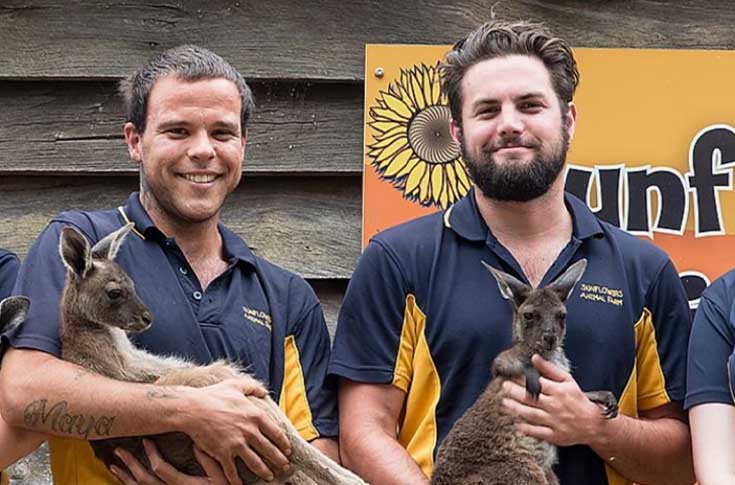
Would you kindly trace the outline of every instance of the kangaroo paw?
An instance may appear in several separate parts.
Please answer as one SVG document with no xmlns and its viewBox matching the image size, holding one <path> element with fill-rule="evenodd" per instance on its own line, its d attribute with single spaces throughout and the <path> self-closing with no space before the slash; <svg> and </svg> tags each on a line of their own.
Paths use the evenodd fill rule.
<svg viewBox="0 0 735 485">
<path fill-rule="evenodd" d="M 532 366 L 524 368 L 524 373 L 526 380 L 526 388 L 527 392 L 534 400 L 538 400 L 538 398 L 541 392 L 540 375 L 538 371 L 535 367 Z"/>
<path fill-rule="evenodd" d="M 604 408 L 602 414 L 607 419 L 615 418 L 618 414 L 619 408 L 616 397 L 609 391 L 594 391 L 585 393 L 588 398 L 594 403 L 601 404 Z"/>
</svg>

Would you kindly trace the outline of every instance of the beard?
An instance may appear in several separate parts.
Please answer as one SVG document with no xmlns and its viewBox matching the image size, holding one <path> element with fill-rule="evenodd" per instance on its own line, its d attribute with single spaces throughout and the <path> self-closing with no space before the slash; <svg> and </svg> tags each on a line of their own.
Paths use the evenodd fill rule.
<svg viewBox="0 0 735 485">
<path fill-rule="evenodd" d="M 483 148 L 478 157 L 472 156 L 467 149 L 463 136 L 459 136 L 462 155 L 472 181 L 486 197 L 500 201 L 525 202 L 532 200 L 545 194 L 560 174 L 565 164 L 569 141 L 569 136 L 566 130 L 561 130 L 560 140 L 551 147 L 551 153 L 545 154 L 539 150 L 541 143 L 537 141 L 527 141 L 518 136 L 504 138 L 498 143 L 489 148 Z M 532 146 L 536 151 L 532 159 L 528 161 L 509 159 L 501 164 L 494 157 L 494 151 L 501 147 L 514 145 Z"/>
</svg>

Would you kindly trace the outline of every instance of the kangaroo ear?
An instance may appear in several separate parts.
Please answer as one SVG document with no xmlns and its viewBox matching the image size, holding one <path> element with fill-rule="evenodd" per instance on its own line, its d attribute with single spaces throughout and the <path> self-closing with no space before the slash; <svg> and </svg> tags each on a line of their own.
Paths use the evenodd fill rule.
<svg viewBox="0 0 735 485">
<path fill-rule="evenodd" d="M 9 297 L 1 301 L 0 302 L 0 331 L 3 332 L 21 324 L 26 318 L 30 305 L 30 301 L 27 297 L 21 296 L 17 296 L 13 297 Z"/>
<path fill-rule="evenodd" d="M 59 249 L 62 260 L 67 269 L 76 277 L 83 279 L 92 266 L 92 262 L 89 242 L 79 231 L 71 227 L 64 227 L 61 232 Z"/>
<path fill-rule="evenodd" d="M 501 295 L 513 303 L 517 309 L 522 303 L 527 297 L 531 287 L 520 281 L 511 275 L 494 268 L 485 262 L 481 261 L 485 268 L 493 275 L 497 282 Z"/>
<path fill-rule="evenodd" d="M 125 238 L 134 226 L 134 223 L 130 222 L 123 226 L 119 229 L 109 234 L 93 246 L 92 251 L 93 258 L 114 260 Z"/>
<path fill-rule="evenodd" d="M 561 276 L 560 276 L 549 285 L 549 289 L 551 289 L 558 294 L 562 301 L 566 301 L 570 294 L 573 288 L 580 279 L 586 269 L 587 261 L 586 259 L 582 259 L 571 265 Z"/>
</svg>

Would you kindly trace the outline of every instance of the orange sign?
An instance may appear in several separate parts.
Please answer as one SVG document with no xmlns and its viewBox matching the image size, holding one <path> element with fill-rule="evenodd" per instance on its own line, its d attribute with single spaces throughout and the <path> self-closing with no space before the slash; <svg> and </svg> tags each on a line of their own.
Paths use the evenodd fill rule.
<svg viewBox="0 0 735 485">
<path fill-rule="evenodd" d="M 732 186 L 735 163 L 735 98 L 731 93 L 735 68 L 735 51 L 640 50 L 626 49 L 574 49 L 582 79 L 574 101 L 579 112 L 575 136 L 567 158 L 566 189 L 586 201 L 598 217 L 639 236 L 648 238 L 670 255 L 685 282 L 693 308 L 705 286 L 735 265 L 735 231 L 735 193 Z M 445 95 L 441 92 L 437 65 L 450 46 L 367 45 L 366 53 L 365 165 L 363 204 L 363 247 L 376 232 L 409 219 L 447 207 L 468 192 L 470 183 L 459 152 L 448 132 L 449 112 Z"/>
</svg>

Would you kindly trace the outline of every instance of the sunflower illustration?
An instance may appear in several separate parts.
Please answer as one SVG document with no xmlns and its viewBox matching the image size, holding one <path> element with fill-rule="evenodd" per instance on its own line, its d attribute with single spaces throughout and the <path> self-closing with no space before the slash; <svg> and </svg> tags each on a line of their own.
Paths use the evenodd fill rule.
<svg viewBox="0 0 735 485">
<path fill-rule="evenodd" d="M 368 125 L 374 132 L 374 142 L 367 146 L 367 155 L 381 179 L 389 181 L 408 199 L 425 206 L 433 205 L 445 209 L 469 191 L 470 181 L 458 146 L 451 137 L 449 130 L 450 111 L 447 105 L 446 95 L 441 91 L 437 66 L 415 65 L 410 69 L 402 69 L 400 78 L 390 83 L 386 91 L 381 91 L 375 105 L 370 108 Z"/>
</svg>

